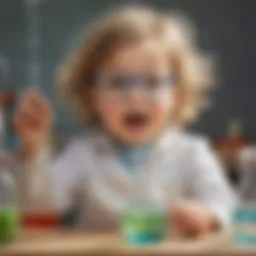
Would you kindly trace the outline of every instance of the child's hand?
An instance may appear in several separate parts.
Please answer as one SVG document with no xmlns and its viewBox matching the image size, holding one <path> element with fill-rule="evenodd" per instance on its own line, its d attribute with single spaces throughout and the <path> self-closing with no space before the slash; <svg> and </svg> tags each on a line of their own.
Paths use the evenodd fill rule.
<svg viewBox="0 0 256 256">
<path fill-rule="evenodd" d="M 52 115 L 50 107 L 48 103 L 45 98 L 41 95 L 35 92 L 26 92 L 21 98 L 19 102 L 16 114 L 14 118 L 14 125 L 16 132 L 19 137 L 20 146 L 20 150 L 21 156 L 27 159 L 32 159 L 36 157 L 39 152 L 42 148 L 47 138 L 49 133 L 52 120 Z"/>
<path fill-rule="evenodd" d="M 183 235 L 195 237 L 209 233 L 214 231 L 214 230 L 217 225 L 216 220 L 211 212 L 205 207 L 201 205 L 193 203 L 183 202 L 185 203 L 178 203 L 174 205 L 171 209 L 171 216 L 173 225 L 175 230 L 179 233 Z"/>
</svg>

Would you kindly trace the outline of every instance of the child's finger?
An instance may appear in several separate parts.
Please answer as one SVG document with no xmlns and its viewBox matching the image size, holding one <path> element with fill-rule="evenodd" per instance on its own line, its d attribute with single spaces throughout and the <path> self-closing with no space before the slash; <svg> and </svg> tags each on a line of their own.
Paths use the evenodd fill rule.
<svg viewBox="0 0 256 256">
<path fill-rule="evenodd" d="M 45 98 L 40 96 L 40 98 L 38 95 L 34 95 L 34 96 L 30 98 L 30 103 L 32 108 L 33 107 L 35 111 L 37 111 L 43 114 L 49 114 L 50 112 L 50 107 L 48 102 Z"/>
<path fill-rule="evenodd" d="M 39 119 L 34 117 L 27 113 L 21 113 L 15 118 L 14 123 L 15 128 L 16 128 L 20 131 L 24 131 L 24 129 L 31 131 L 31 129 L 39 128 L 41 125 L 41 123 Z"/>
<path fill-rule="evenodd" d="M 19 134 L 23 134 L 25 131 L 26 129 L 27 131 L 26 124 L 26 120 L 24 120 L 24 118 L 20 115 L 16 115 L 13 122 L 13 126 L 17 133 Z"/>
<path fill-rule="evenodd" d="M 43 121 L 43 120 L 51 117 L 51 114 L 48 105 L 44 103 L 41 99 L 33 98 L 30 97 L 30 95 L 28 95 L 22 99 L 19 104 L 17 109 L 17 113 L 18 115 L 21 113 L 27 114 L 36 119 L 39 118 Z"/>
<path fill-rule="evenodd" d="M 17 111 L 17 115 L 20 115 L 22 112 L 22 115 L 27 115 L 28 117 L 37 121 L 43 125 L 47 125 L 51 123 L 52 117 L 52 115 L 49 109 L 44 110 L 44 108 L 38 108 L 33 105 L 30 101 L 25 101 L 19 106 Z"/>
<path fill-rule="evenodd" d="M 28 100 L 25 99 L 24 101 L 20 103 L 20 106 L 19 106 L 17 111 L 23 113 L 27 113 L 31 115 L 31 116 L 44 118 L 45 117 L 50 117 L 50 111 L 46 110 L 47 107 L 43 105 L 44 106 L 40 106 L 39 103 L 36 103 L 36 104 L 32 101 L 28 99 Z"/>
<path fill-rule="evenodd" d="M 44 114 L 48 114 L 52 111 L 50 111 L 50 106 L 48 102 L 45 97 L 44 97 L 38 93 L 31 91 L 30 91 L 21 96 L 20 101 L 19 108 L 21 108 L 23 110 L 27 108 L 30 108 L 39 113 Z"/>
<path fill-rule="evenodd" d="M 32 124 L 42 125 L 46 122 L 48 122 L 48 119 L 46 117 L 42 116 L 38 113 L 31 109 L 27 109 L 27 110 L 16 114 L 20 116 L 20 119 L 28 120 L 28 123 L 34 123 Z"/>
<path fill-rule="evenodd" d="M 208 212 L 203 208 L 196 205 L 191 204 L 187 204 L 183 203 L 185 204 L 176 204 L 171 210 L 171 217 L 174 224 L 177 228 L 181 232 L 186 235 L 192 236 L 196 236 L 210 232 L 209 231 L 209 223 Z"/>
<path fill-rule="evenodd" d="M 36 116 L 34 112 L 18 112 L 14 118 L 13 123 L 14 128 L 17 132 L 22 134 L 25 132 L 41 132 L 39 133 L 47 132 L 48 129 L 50 125 L 50 120 L 45 118 L 46 117 L 42 117 L 39 115 Z"/>
</svg>

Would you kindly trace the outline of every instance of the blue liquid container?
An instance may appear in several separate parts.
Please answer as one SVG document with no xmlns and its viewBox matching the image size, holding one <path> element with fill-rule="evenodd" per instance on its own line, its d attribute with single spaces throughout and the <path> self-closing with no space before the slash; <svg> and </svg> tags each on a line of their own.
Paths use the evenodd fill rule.
<svg viewBox="0 0 256 256">
<path fill-rule="evenodd" d="M 233 240 L 236 245 L 241 246 L 255 246 L 256 248 L 256 202 L 252 202 L 254 203 L 241 203 L 235 210 L 233 216 Z"/>
</svg>

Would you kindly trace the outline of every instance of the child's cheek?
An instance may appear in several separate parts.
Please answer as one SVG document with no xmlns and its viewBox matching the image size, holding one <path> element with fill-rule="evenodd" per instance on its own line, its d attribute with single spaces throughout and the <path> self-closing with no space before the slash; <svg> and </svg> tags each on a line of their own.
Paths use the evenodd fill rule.
<svg viewBox="0 0 256 256">
<path fill-rule="evenodd" d="M 165 94 L 166 95 L 162 95 L 156 102 L 155 100 L 155 113 L 158 117 L 162 119 L 166 119 L 170 117 L 170 113 L 172 112 L 174 106 L 173 102 L 172 97 L 171 95 Z M 162 121 L 167 121 L 165 120 L 164 120 Z"/>
<path fill-rule="evenodd" d="M 97 109 L 98 109 L 100 115 L 104 115 L 113 114 L 115 113 L 115 110 L 118 106 L 118 102 L 113 99 L 111 100 L 112 99 L 107 99 L 103 97 L 99 98 L 101 99 L 98 99 L 97 105 Z"/>
<path fill-rule="evenodd" d="M 98 110 L 99 110 L 99 115 L 101 116 L 101 120 L 107 124 L 109 126 L 114 126 L 116 122 L 117 123 L 120 118 L 121 114 L 121 107 L 119 103 L 114 101 L 110 102 L 112 101 L 104 101 L 100 102 Z"/>
</svg>

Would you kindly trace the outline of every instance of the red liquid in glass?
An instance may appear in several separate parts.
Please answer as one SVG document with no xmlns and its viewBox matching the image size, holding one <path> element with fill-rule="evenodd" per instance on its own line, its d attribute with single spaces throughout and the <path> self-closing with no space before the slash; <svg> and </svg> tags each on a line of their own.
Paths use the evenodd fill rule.
<svg viewBox="0 0 256 256">
<path fill-rule="evenodd" d="M 56 228 L 60 226 L 60 219 L 58 215 L 53 213 L 26 213 L 22 215 L 21 219 L 21 223 L 24 228 Z"/>
</svg>

